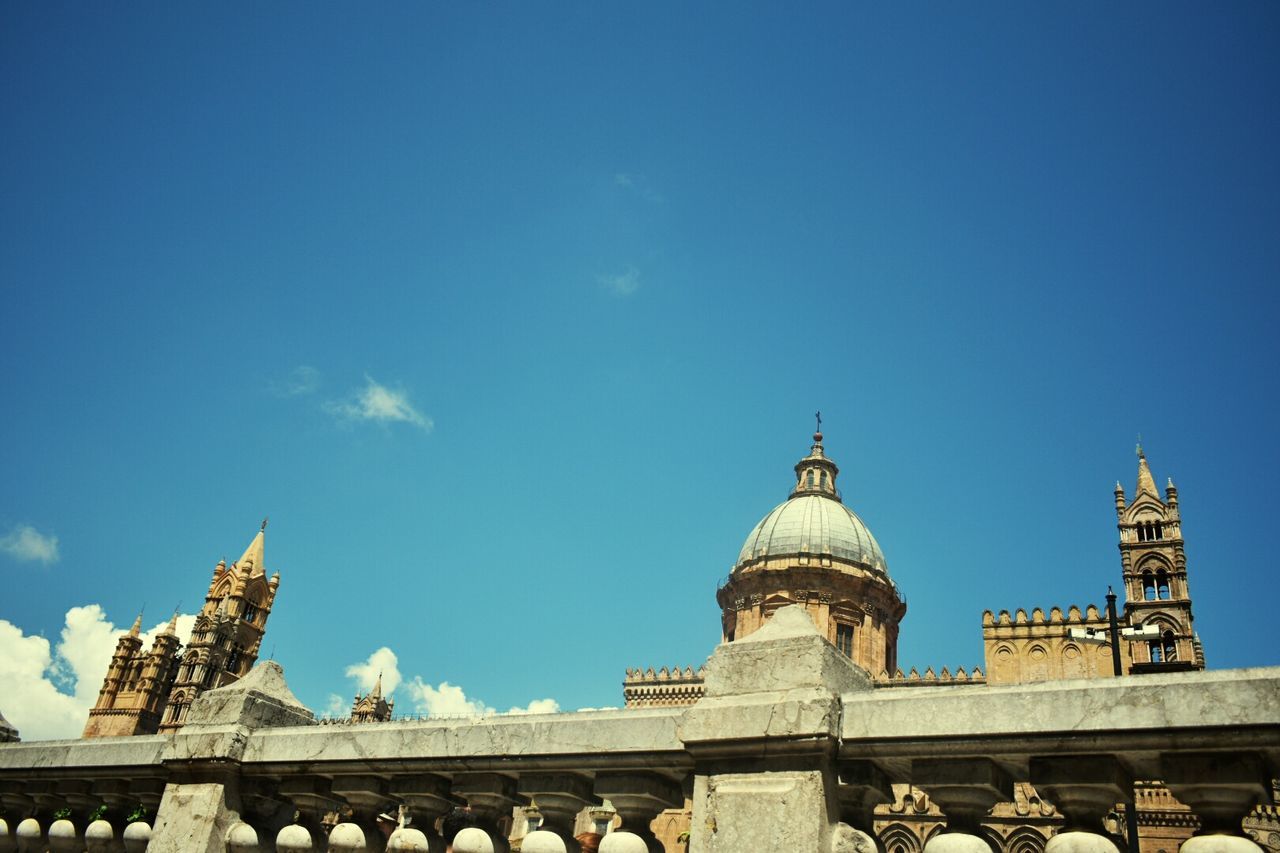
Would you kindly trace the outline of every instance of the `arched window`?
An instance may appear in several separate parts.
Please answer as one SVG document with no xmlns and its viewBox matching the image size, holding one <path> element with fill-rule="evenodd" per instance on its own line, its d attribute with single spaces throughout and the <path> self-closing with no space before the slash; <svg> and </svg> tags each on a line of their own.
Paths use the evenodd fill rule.
<svg viewBox="0 0 1280 853">
<path fill-rule="evenodd" d="M 1162 570 L 1157 572 L 1156 577 L 1156 581 L 1158 598 L 1162 600 L 1171 598 L 1168 575 Z"/>
<path fill-rule="evenodd" d="M 1158 663 L 1163 662 L 1162 640 L 1150 640 L 1149 645 L 1150 660 L 1154 663 Z"/>
<path fill-rule="evenodd" d="M 1158 541 L 1163 539 L 1163 531 L 1161 522 L 1155 522 L 1155 537 Z"/>
<path fill-rule="evenodd" d="M 814 486 L 814 473 L 812 469 L 807 472 L 806 479 L 806 485 L 810 487 Z"/>
<path fill-rule="evenodd" d="M 1137 536 L 1139 542 L 1146 542 L 1146 536 L 1145 525 L 1140 522 L 1137 526 Z"/>
<path fill-rule="evenodd" d="M 1162 636 L 1163 652 L 1163 659 L 1167 662 L 1172 662 L 1177 660 L 1177 651 L 1175 638 L 1172 631 L 1165 631 Z"/>
<path fill-rule="evenodd" d="M 820 485 L 825 488 L 827 484 L 827 474 L 824 470 L 820 474 Z"/>
<path fill-rule="evenodd" d="M 1143 571 L 1142 576 L 1143 599 L 1147 601 L 1156 600 L 1156 589 L 1151 571 Z"/>
</svg>

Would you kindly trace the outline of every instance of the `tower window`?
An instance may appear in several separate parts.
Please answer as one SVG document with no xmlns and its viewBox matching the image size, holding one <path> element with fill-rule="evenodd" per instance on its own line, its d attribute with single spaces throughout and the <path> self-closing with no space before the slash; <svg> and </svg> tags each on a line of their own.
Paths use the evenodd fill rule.
<svg viewBox="0 0 1280 853">
<path fill-rule="evenodd" d="M 827 485 L 827 474 L 824 470 L 820 474 L 820 484 L 824 489 Z"/>
<path fill-rule="evenodd" d="M 1156 600 L 1156 588 L 1151 573 L 1145 570 L 1142 575 L 1143 599 L 1147 601 Z"/>
<path fill-rule="evenodd" d="M 806 477 L 806 485 L 810 487 L 814 486 L 814 473 L 812 470 L 808 470 Z"/>
<path fill-rule="evenodd" d="M 853 658 L 854 631 L 854 627 L 850 625 L 838 623 L 836 629 L 836 644 L 839 651 L 847 657 Z"/>
<path fill-rule="evenodd" d="M 1156 663 L 1163 662 L 1162 647 L 1162 640 L 1151 640 L 1149 643 L 1149 649 L 1151 662 Z"/>
<path fill-rule="evenodd" d="M 1163 571 L 1158 571 L 1156 577 L 1157 593 L 1157 597 L 1162 600 L 1171 598 L 1168 575 Z"/>
<path fill-rule="evenodd" d="M 250 622 L 254 622 L 258 614 L 258 609 L 252 602 L 246 602 L 243 617 L 244 620 Z"/>
<path fill-rule="evenodd" d="M 1163 649 L 1163 659 L 1167 662 L 1173 662 L 1177 660 L 1177 655 L 1176 642 L 1172 631 L 1165 631 L 1162 637 Z"/>
<path fill-rule="evenodd" d="M 1155 537 L 1158 541 L 1163 539 L 1163 531 L 1161 522 L 1156 522 L 1154 527 L 1155 533 Z"/>
<path fill-rule="evenodd" d="M 1139 542 L 1146 542 L 1146 537 L 1145 524 L 1139 523 L 1136 528 L 1137 532 L 1137 537 Z"/>
</svg>

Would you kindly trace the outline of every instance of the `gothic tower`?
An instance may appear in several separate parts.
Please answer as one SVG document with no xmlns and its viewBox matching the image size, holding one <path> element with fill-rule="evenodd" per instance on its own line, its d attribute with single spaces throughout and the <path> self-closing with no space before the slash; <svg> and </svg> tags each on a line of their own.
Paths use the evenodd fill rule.
<svg viewBox="0 0 1280 853">
<path fill-rule="evenodd" d="M 167 628 L 156 637 L 149 652 L 143 652 L 140 634 L 141 614 L 136 620 L 129 632 L 120 638 L 95 706 L 91 709 L 83 737 L 124 736 L 155 733 L 176 674 L 179 642 L 176 632 L 176 612 Z"/>
<path fill-rule="evenodd" d="M 192 701 L 202 692 L 236 681 L 254 665 L 279 583 L 278 572 L 267 580 L 264 563 L 264 541 L 266 520 L 240 559 L 228 567 L 224 560 L 216 565 L 204 605 L 195 622 L 190 643 L 184 652 L 159 730 L 163 732 L 179 728 L 183 723 Z"/>
<path fill-rule="evenodd" d="M 388 700 L 383 697 L 382 690 L 382 677 L 380 672 L 374 687 L 367 695 L 356 694 L 350 718 L 353 723 L 376 722 L 382 722 L 391 720 L 394 706 L 394 700 Z"/>
<path fill-rule="evenodd" d="M 1153 635 L 1132 644 L 1132 672 L 1177 669 L 1204 669 L 1204 658 L 1199 639 L 1194 629 L 1177 490 L 1170 478 L 1162 501 L 1144 453 L 1139 444 L 1137 485 L 1132 501 L 1127 502 L 1122 486 L 1117 482 L 1115 496 L 1125 597 L 1125 620 L 1132 627 L 1145 629 Z"/>
<path fill-rule="evenodd" d="M 804 605 L 819 630 L 841 651 L 874 677 L 896 671 L 898 626 L 907 608 L 888 574 L 885 559 L 876 540 L 857 514 L 845 505 L 837 483 L 839 468 L 825 453 L 822 433 L 816 432 L 809 454 L 795 465 L 796 482 L 787 500 L 768 513 L 747 537 L 732 571 L 717 592 L 725 641 L 731 642 L 759 629 L 777 608 L 794 603 Z"/>
</svg>

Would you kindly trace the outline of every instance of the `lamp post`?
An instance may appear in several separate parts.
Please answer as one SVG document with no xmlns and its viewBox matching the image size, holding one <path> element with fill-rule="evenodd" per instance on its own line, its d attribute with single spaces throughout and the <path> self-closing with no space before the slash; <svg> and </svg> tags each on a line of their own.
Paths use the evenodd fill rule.
<svg viewBox="0 0 1280 853">
<path fill-rule="evenodd" d="M 1123 673 L 1119 645 L 1119 631 L 1116 610 L 1116 597 L 1111 586 L 1108 586 L 1108 592 L 1106 596 L 1110 638 L 1113 664 L 1113 674 L 1120 677 Z"/>
</svg>

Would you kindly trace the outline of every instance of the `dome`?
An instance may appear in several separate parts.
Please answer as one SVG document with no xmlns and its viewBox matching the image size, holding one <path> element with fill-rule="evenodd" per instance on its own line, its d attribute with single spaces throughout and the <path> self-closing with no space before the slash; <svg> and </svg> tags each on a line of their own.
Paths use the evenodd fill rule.
<svg viewBox="0 0 1280 853">
<path fill-rule="evenodd" d="M 863 521 L 851 510 L 835 499 L 821 494 L 801 494 L 792 497 L 769 512 L 748 535 L 739 554 L 737 565 L 761 558 L 804 554 L 837 558 L 887 573 L 887 566 L 879 545 Z"/>
</svg>

